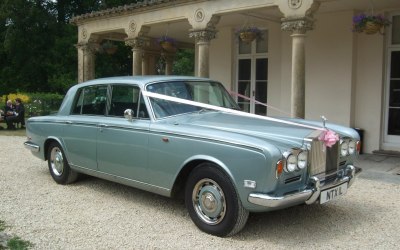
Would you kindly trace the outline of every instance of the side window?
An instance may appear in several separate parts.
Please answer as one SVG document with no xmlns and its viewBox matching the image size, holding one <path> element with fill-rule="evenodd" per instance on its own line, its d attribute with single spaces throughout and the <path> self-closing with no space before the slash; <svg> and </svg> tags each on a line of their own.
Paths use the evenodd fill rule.
<svg viewBox="0 0 400 250">
<path fill-rule="evenodd" d="M 124 85 L 114 85 L 112 89 L 112 95 L 111 104 L 110 108 L 109 115 L 114 116 L 123 117 L 125 109 L 132 109 L 134 112 L 134 117 L 144 118 L 148 118 L 148 113 L 144 103 L 143 98 L 138 87 L 134 86 Z"/>
<path fill-rule="evenodd" d="M 72 114 L 96 115 L 104 115 L 105 113 L 106 106 L 107 86 L 90 86 L 84 88 L 79 91 L 78 97 L 74 106 Z"/>
</svg>

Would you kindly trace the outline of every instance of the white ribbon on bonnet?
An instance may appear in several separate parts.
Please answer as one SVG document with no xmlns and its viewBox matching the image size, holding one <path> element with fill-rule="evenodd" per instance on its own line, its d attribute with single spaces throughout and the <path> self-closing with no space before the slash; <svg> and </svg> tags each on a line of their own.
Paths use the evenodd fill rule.
<svg viewBox="0 0 400 250">
<path fill-rule="evenodd" d="M 151 97 L 184 104 L 201 107 L 207 109 L 215 110 L 233 114 L 242 116 L 247 117 L 261 119 L 291 125 L 301 127 L 318 130 L 323 131 L 327 131 L 327 129 L 322 127 L 317 127 L 298 123 L 270 117 L 253 114 L 248 113 L 243 111 L 235 110 L 208 104 L 198 102 L 184 99 L 170 96 L 151 92 L 146 91 L 142 91 L 143 96 Z"/>
<path fill-rule="evenodd" d="M 330 147 L 334 145 L 339 139 L 339 135 L 335 133 L 335 132 L 324 127 L 319 127 L 307 125 L 275 118 L 264 116 L 252 114 L 246 112 L 217 106 L 198 102 L 184 99 L 170 96 L 151 92 L 146 91 L 142 91 L 142 94 L 145 96 L 165 100 L 185 104 L 200 107 L 207 109 L 215 110 L 233 114 L 241 116 L 260 119 L 264 120 L 271 121 L 294 126 L 307 128 L 316 130 L 323 131 L 319 138 L 319 140 L 323 141 L 325 146 Z"/>
</svg>

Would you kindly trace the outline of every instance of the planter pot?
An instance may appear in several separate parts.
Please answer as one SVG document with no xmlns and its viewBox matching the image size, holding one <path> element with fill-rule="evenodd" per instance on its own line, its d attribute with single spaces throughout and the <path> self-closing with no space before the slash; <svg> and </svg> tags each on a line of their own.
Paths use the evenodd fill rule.
<svg viewBox="0 0 400 250">
<path fill-rule="evenodd" d="M 117 49 L 116 45 L 115 47 L 111 47 L 107 48 L 104 49 L 105 52 L 110 55 L 114 54 L 117 50 Z"/>
<path fill-rule="evenodd" d="M 374 34 L 380 31 L 382 26 L 379 24 L 372 22 L 368 21 L 365 26 L 364 31 L 367 34 Z"/>
<path fill-rule="evenodd" d="M 168 41 L 162 41 L 164 42 L 160 42 L 160 46 L 166 51 L 167 51 L 171 52 L 175 50 L 174 44 Z"/>
<path fill-rule="evenodd" d="M 247 31 L 248 32 L 241 32 L 239 35 L 241 40 L 246 43 L 250 43 L 255 39 L 257 35 L 256 33 Z"/>
</svg>

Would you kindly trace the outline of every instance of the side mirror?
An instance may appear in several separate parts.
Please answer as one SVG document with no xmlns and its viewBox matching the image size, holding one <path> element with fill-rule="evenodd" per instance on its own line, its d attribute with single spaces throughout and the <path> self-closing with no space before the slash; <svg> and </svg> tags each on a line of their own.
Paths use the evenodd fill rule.
<svg viewBox="0 0 400 250">
<path fill-rule="evenodd" d="M 132 121 L 134 115 L 134 111 L 131 109 L 126 109 L 124 112 L 124 116 L 128 121 Z"/>
</svg>

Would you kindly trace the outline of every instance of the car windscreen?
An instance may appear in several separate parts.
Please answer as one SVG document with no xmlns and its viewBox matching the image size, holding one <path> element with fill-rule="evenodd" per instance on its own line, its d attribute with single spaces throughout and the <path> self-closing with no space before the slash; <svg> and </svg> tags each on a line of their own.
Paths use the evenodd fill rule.
<svg viewBox="0 0 400 250">
<path fill-rule="evenodd" d="M 218 82 L 206 81 L 173 81 L 169 82 L 161 82 L 152 84 L 147 86 L 146 91 L 183 99 L 226 108 L 234 109 L 238 109 L 238 106 L 222 85 Z M 195 112 L 203 109 L 196 106 L 170 101 L 158 98 L 149 98 L 154 111 L 156 118 L 160 118 L 185 113 Z"/>
</svg>

